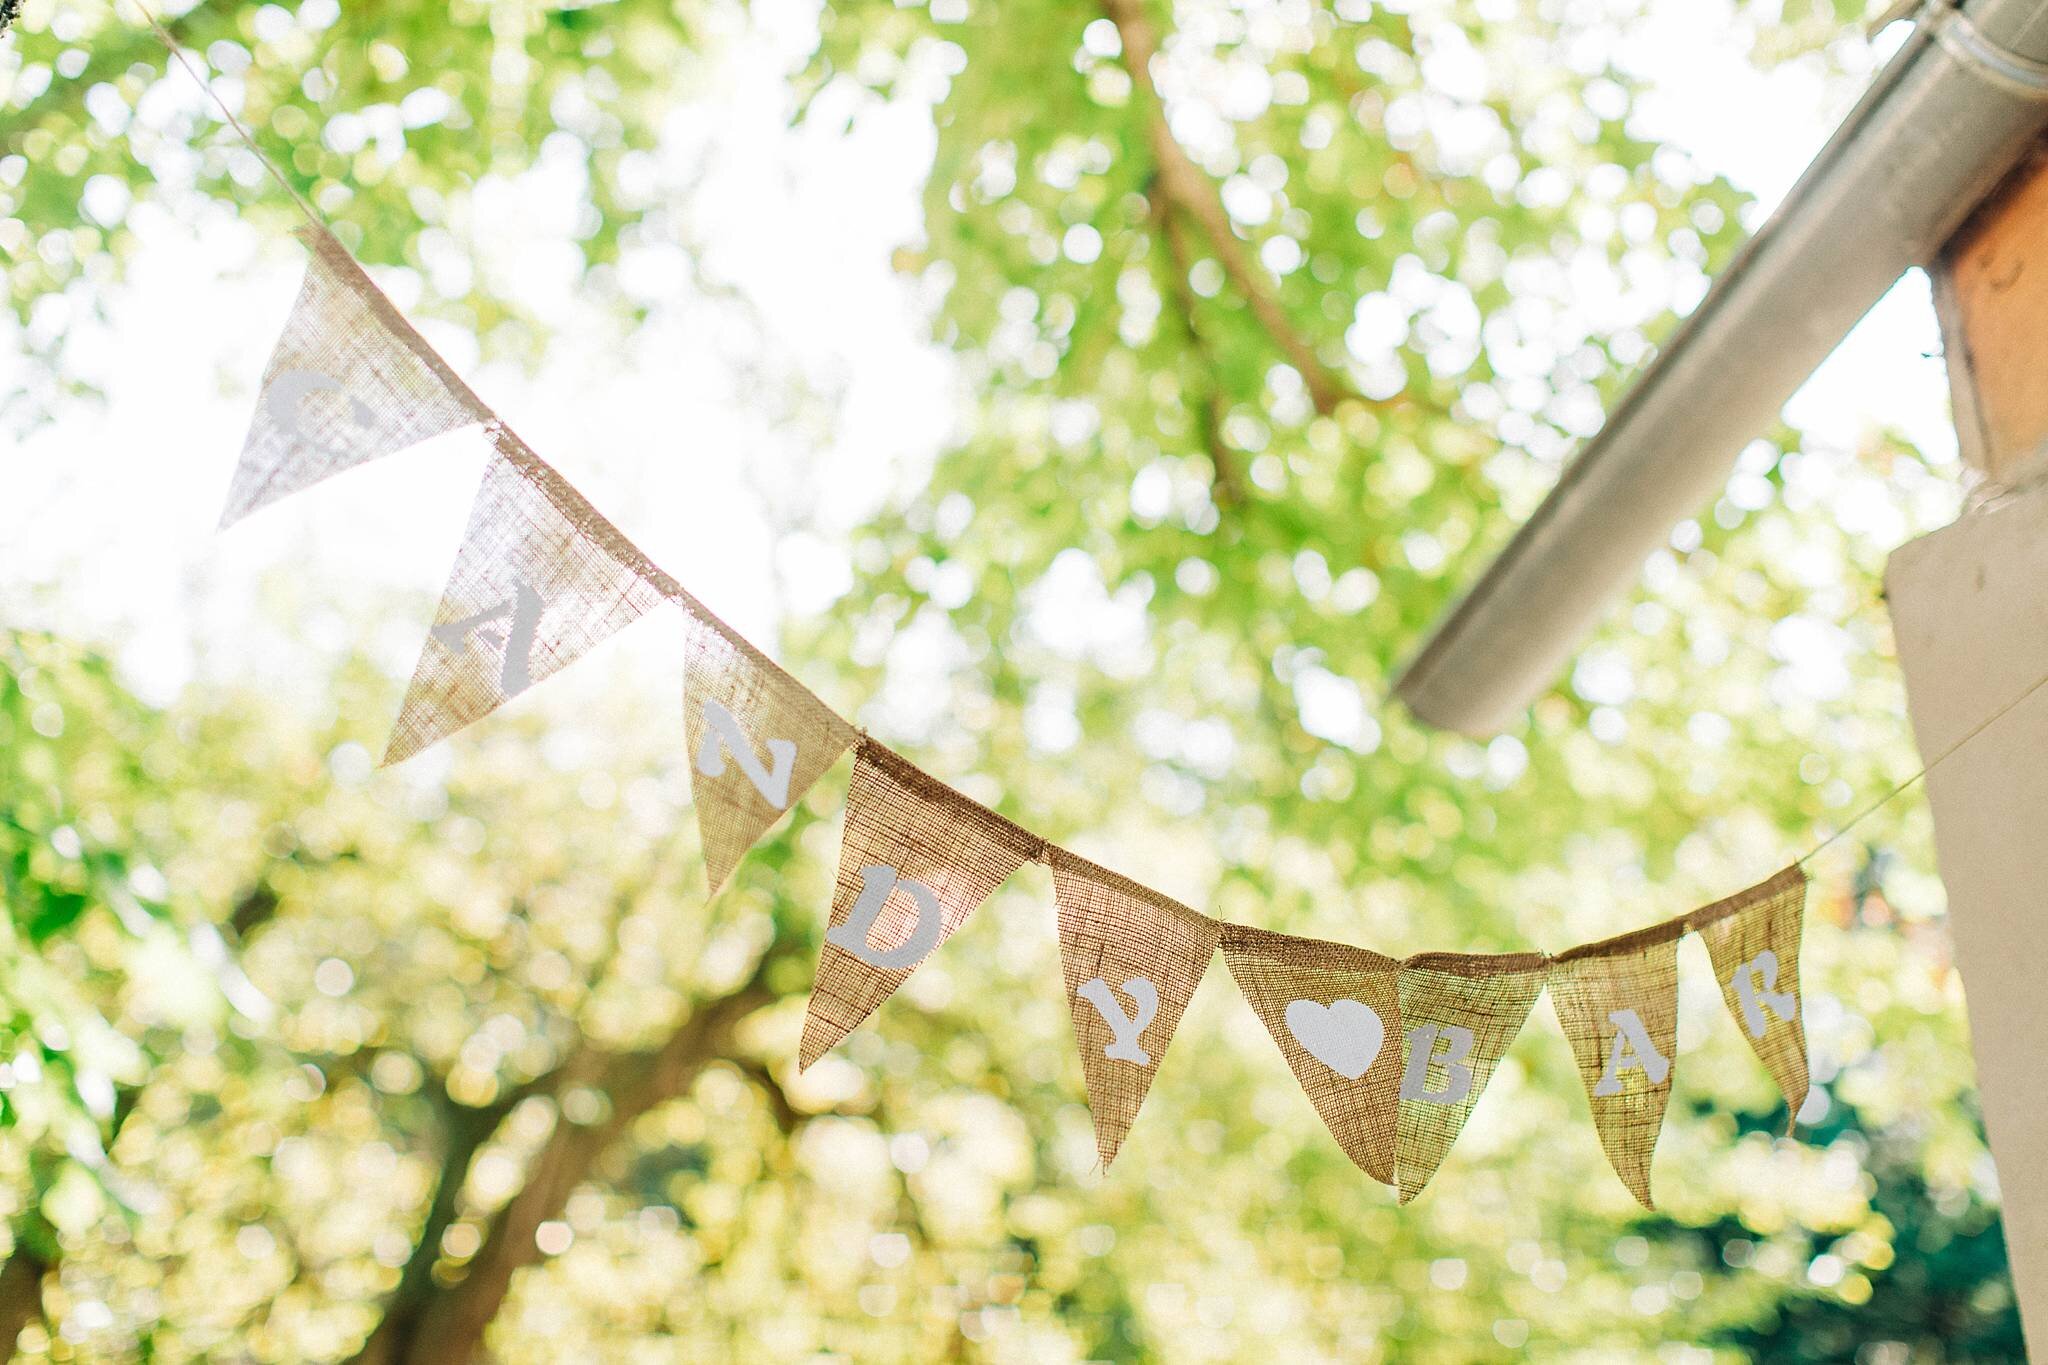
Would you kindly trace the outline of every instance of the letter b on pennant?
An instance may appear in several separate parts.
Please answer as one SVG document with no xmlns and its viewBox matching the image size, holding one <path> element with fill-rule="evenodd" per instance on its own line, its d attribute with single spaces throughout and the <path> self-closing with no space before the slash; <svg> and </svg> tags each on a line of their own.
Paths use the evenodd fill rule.
<svg viewBox="0 0 2048 1365">
<path fill-rule="evenodd" d="M 1455 1105 L 1466 1099 L 1472 1092 L 1475 1077 L 1470 1062 L 1475 1040 L 1474 1032 L 1462 1025 L 1431 1025 L 1418 1026 L 1407 1033 L 1408 1052 L 1399 1098 L 1406 1100 L 1421 1100 L 1440 1105 Z M 1430 1075 L 1432 1067 L 1441 1068 L 1447 1077 L 1442 1087 L 1431 1086 Z"/>
</svg>

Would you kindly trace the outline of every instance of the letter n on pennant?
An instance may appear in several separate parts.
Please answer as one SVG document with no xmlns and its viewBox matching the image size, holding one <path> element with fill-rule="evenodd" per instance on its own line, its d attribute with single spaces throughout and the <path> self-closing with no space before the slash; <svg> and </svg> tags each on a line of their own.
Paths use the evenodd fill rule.
<svg viewBox="0 0 2048 1365">
<path fill-rule="evenodd" d="M 1807 885 L 1805 873 L 1795 865 L 1761 884 L 1692 913 L 1686 922 L 1704 940 L 1725 1001 L 1741 1032 L 1777 1082 L 1795 1124 L 1810 1084 L 1799 979 L 1799 963 Z"/>
<path fill-rule="evenodd" d="M 692 785 L 710 891 L 715 894 L 747 851 L 806 793 L 851 743 L 856 733 L 798 681 L 721 625 L 691 616 L 686 649 L 685 721 Z"/>
<path fill-rule="evenodd" d="M 486 469 L 453 570 L 394 728 L 384 763 L 398 762 L 467 725 L 566 665 L 664 600 L 646 576 L 645 560 L 558 476 L 509 437 L 493 432 L 497 449 Z"/>
<path fill-rule="evenodd" d="M 269 503 L 348 469 L 489 416 L 451 376 L 337 240 L 324 228 L 311 224 L 298 233 L 312 253 L 301 291 L 264 373 L 256 408 L 219 525 L 225 527 Z"/>
<path fill-rule="evenodd" d="M 1393 1184 L 1397 1105 L 1402 1068 L 1402 1018 L 1397 990 L 1400 962 L 1364 949 L 1236 925 L 1223 925 L 1220 941 L 1227 965 L 1248 1003 L 1269 1031 L 1323 1122 L 1349 1158 L 1376 1181 Z"/>
<path fill-rule="evenodd" d="M 1215 953 L 1220 925 L 1158 894 L 1056 847 L 1049 852 L 1054 875 L 1063 974 L 1101 1161 L 1107 1168 L 1133 1124 L 1186 1007 Z"/>
<path fill-rule="evenodd" d="M 807 1068 L 864 1020 L 1018 868 L 1042 848 L 1038 839 L 927 775 L 880 744 L 869 741 L 859 746 L 846 810 L 844 836 L 832 907 L 800 1046 L 800 1066 Z"/>
<path fill-rule="evenodd" d="M 1542 990 L 1548 961 L 1540 954 L 1477 955 L 1429 952 L 1404 961 L 1398 983 L 1405 1045 L 1395 1162 L 1400 1203 L 1408 1203 L 1423 1189 L 1446 1156 Z"/>
<path fill-rule="evenodd" d="M 1677 946 L 1686 922 L 1678 919 L 1624 936 L 1576 948 L 1551 961 L 1548 982 L 1552 1004 L 1578 1063 L 1601 1144 L 1618 1176 L 1645 1208 L 1653 1208 L 1650 1177 L 1651 1162 L 1671 1093 L 1676 1052 L 1677 998 Z"/>
</svg>

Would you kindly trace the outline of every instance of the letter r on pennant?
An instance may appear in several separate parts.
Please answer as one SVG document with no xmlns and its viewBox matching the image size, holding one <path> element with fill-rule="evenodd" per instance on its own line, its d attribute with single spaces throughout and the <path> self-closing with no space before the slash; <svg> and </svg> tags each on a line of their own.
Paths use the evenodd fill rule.
<svg viewBox="0 0 2048 1365">
<path fill-rule="evenodd" d="M 884 865 L 869 865 L 861 869 L 862 888 L 844 924 L 826 929 L 825 940 L 869 965 L 885 970 L 901 970 L 913 967 L 937 945 L 942 927 L 942 916 L 936 893 L 923 883 L 901 876 L 897 869 Z M 895 948 L 881 949 L 871 946 L 870 935 L 893 891 L 902 890 L 914 905 L 918 919 L 908 937 Z"/>
<path fill-rule="evenodd" d="M 707 728 L 695 760 L 698 772 L 715 778 L 726 773 L 728 754 L 766 802 L 778 810 L 787 809 L 797 745 L 789 739 L 769 739 L 766 746 L 774 767 L 764 765 L 734 715 L 716 699 L 705 699 L 702 709 Z"/>
<path fill-rule="evenodd" d="M 1790 992 L 1776 990 L 1780 962 L 1774 950 L 1765 949 L 1735 971 L 1731 984 L 1736 994 L 1745 1026 L 1752 1038 L 1762 1039 L 1771 1024 L 1765 1013 L 1766 1008 L 1786 1022 L 1794 1021 L 1797 1013 L 1797 998 Z"/>
</svg>

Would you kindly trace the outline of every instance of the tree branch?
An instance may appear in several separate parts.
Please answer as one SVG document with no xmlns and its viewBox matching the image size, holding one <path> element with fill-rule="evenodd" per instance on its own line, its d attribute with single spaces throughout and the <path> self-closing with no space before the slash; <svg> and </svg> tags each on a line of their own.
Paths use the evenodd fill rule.
<svg viewBox="0 0 2048 1365">
<path fill-rule="evenodd" d="M 1319 358 L 1310 342 L 1293 326 L 1270 283 L 1254 265 L 1232 227 L 1218 191 L 1173 136 L 1151 74 L 1151 64 L 1158 51 L 1158 38 L 1141 0 L 1102 0 L 1103 11 L 1119 31 L 1125 64 L 1145 108 L 1147 134 L 1156 165 L 1158 187 L 1175 206 L 1201 227 L 1227 276 L 1246 301 L 1258 323 L 1302 378 L 1317 411 L 1327 416 L 1345 399 L 1359 397 L 1348 381 Z"/>
<path fill-rule="evenodd" d="M 1152 212 L 1168 247 L 1170 284 L 1187 337 L 1211 370 L 1207 392 L 1190 406 L 1212 469 L 1212 485 L 1219 511 L 1243 503 L 1245 493 L 1236 463 L 1223 439 L 1223 426 L 1227 408 L 1220 383 L 1215 379 L 1215 357 L 1196 320 L 1195 299 L 1188 276 L 1193 261 L 1180 219 L 1155 180 L 1150 193 Z"/>
<path fill-rule="evenodd" d="M 508 1113 L 528 1092 L 521 1089 L 480 1110 L 449 1103 L 443 1106 L 447 1142 L 429 1209 L 397 1287 L 385 1307 L 384 1316 L 359 1352 L 351 1360 L 351 1365 L 391 1365 L 416 1326 L 422 1311 L 434 1292 L 432 1269 L 440 1255 L 442 1238 L 455 1219 L 460 1192 L 478 1149 L 493 1135 Z"/>
<path fill-rule="evenodd" d="M 0 1362 L 10 1361 L 15 1354 L 20 1333 L 33 1323 L 43 1320 L 42 1280 L 52 1266 L 27 1243 L 24 1226 L 17 1223 L 14 1250 L 0 1269 Z"/>
<path fill-rule="evenodd" d="M 516 1272 L 540 1259 L 535 1236 L 541 1224 L 558 1216 L 576 1187 L 586 1179 L 594 1163 L 638 1118 L 662 1102 L 686 1091 L 708 1064 L 728 1051 L 739 1021 L 776 998 L 767 983 L 771 953 L 748 982 L 730 994 L 702 1004 L 656 1049 L 619 1055 L 586 1050 L 563 1068 L 559 1089 L 578 1083 L 573 1077 L 586 1076 L 609 1096 L 610 1112 L 596 1124 L 577 1125 L 561 1117 L 536 1158 L 523 1188 L 494 1216 L 478 1252 L 460 1283 L 427 1293 L 416 1311 L 400 1313 L 397 1301 L 356 1360 L 362 1365 L 461 1365 L 479 1356 L 484 1335 L 506 1298 Z M 425 1257 L 429 1270 L 438 1252 L 423 1238 L 415 1257 Z"/>
</svg>

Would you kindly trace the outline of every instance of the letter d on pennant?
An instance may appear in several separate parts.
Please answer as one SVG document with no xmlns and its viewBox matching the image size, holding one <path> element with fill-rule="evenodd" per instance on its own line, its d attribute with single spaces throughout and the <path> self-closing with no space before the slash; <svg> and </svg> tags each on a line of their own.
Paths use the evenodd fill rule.
<svg viewBox="0 0 2048 1365">
<path fill-rule="evenodd" d="M 996 887 L 1043 846 L 1041 841 L 925 774 L 878 743 L 863 741 L 857 752 L 831 908 L 799 1050 L 799 1064 L 807 1069 L 894 993 L 914 969 L 960 928 Z M 754 802 L 752 789 L 728 780 Z"/>
<path fill-rule="evenodd" d="M 866 865 L 859 871 L 863 886 L 846 923 L 827 929 L 824 939 L 870 965 L 885 970 L 903 970 L 914 966 L 937 945 L 942 925 L 941 912 L 936 893 L 927 885 L 901 876 L 895 868 L 882 865 Z M 870 942 L 870 935 L 892 892 L 901 889 L 916 907 L 917 920 L 909 936 L 895 948 L 877 950 Z"/>
</svg>

